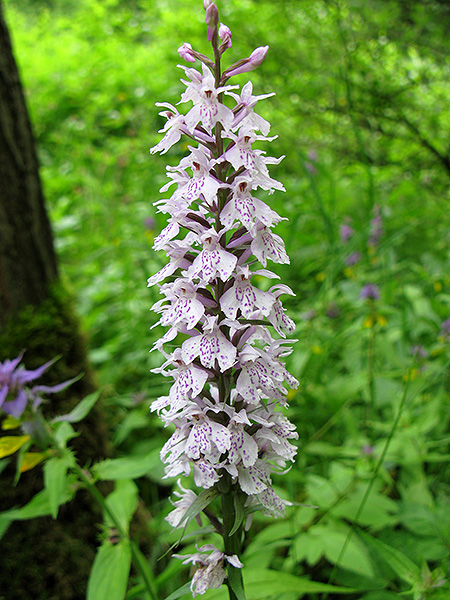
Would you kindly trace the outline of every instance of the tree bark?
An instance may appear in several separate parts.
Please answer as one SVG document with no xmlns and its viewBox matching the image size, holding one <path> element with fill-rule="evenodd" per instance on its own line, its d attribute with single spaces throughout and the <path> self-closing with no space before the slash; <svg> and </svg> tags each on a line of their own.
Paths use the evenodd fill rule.
<svg viewBox="0 0 450 600">
<path fill-rule="evenodd" d="M 57 277 L 57 265 L 50 225 L 45 209 L 34 141 L 27 109 L 16 63 L 13 56 L 10 37 L 4 18 L 2 5 L 0 0 L 0 310 L 0 325 L 4 324 L 9 317 L 27 304 L 37 305 L 48 297 L 48 287 Z"/>
<path fill-rule="evenodd" d="M 87 358 L 87 347 L 72 305 L 72 300 L 59 281 L 57 262 L 49 220 L 46 212 L 33 134 L 9 34 L 0 0 L 0 360 L 15 358 L 25 348 L 24 362 L 27 368 L 35 368 L 56 356 L 62 356 L 44 375 L 39 383 L 53 385 L 84 373 L 84 377 L 63 393 L 54 396 L 46 409 L 52 415 L 66 413 L 84 396 L 95 389 Z M 78 492 L 76 504 L 63 507 L 56 522 L 49 518 L 13 523 L 0 541 L 0 554 L 4 559 L 0 572 L 0 596 L 13 600 L 76 600 L 84 598 L 87 579 L 94 555 L 100 515 L 86 495 Z M 79 427 L 80 434 L 73 444 L 81 464 L 109 455 L 106 423 L 101 409 L 96 407 Z M 15 460 L 0 474 L 0 512 L 27 503 L 42 487 L 42 474 L 40 466 L 24 474 L 15 488 L 13 482 Z"/>
</svg>

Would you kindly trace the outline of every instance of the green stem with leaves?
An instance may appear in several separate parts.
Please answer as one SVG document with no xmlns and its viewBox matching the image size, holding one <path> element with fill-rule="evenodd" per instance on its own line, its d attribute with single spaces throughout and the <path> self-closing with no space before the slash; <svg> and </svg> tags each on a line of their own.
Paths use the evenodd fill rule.
<svg viewBox="0 0 450 600">
<path fill-rule="evenodd" d="M 153 600 L 158 600 L 158 596 L 154 586 L 146 559 L 137 545 L 123 528 L 120 522 L 116 517 L 113 511 L 110 509 L 103 496 L 96 486 L 90 473 L 82 469 L 76 462 L 73 469 L 88 490 L 101 507 L 105 514 L 107 514 L 113 523 L 121 538 L 129 543 L 132 554 L 134 565 L 142 577 L 148 596 Z"/>
<path fill-rule="evenodd" d="M 151 573 L 146 560 L 136 543 L 130 538 L 127 532 L 108 505 L 104 497 L 97 487 L 93 476 L 89 471 L 80 467 L 76 461 L 73 461 L 70 468 L 77 476 L 94 499 L 99 505 L 104 513 L 107 514 L 119 534 L 121 539 L 126 541 L 130 547 L 135 567 L 142 577 L 147 594 L 147 598 L 154 600 L 158 600 L 158 596 L 153 582 Z M 52 444 L 56 449 L 62 455 L 66 450 L 58 442 L 53 435 L 51 437 Z"/>
</svg>

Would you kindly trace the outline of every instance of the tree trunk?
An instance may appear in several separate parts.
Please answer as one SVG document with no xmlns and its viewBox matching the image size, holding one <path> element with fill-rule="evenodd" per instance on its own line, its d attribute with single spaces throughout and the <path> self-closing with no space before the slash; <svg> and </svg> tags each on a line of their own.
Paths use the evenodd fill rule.
<svg viewBox="0 0 450 600">
<path fill-rule="evenodd" d="M 36 368 L 57 355 L 62 356 L 38 383 L 53 385 L 85 372 L 85 376 L 64 393 L 55 396 L 47 410 L 53 414 L 65 414 L 84 396 L 95 389 L 87 360 L 87 349 L 69 296 L 60 283 L 51 230 L 45 207 L 34 142 L 23 91 L 0 1 L 0 361 L 15 357 L 25 348 L 24 362 L 27 368 Z M 27 522 L 14 522 L 0 541 L 0 554 L 3 558 L 0 573 L 0 596 L 13 600 L 76 600 L 84 598 L 87 578 L 95 552 L 98 531 L 97 524 L 102 518 L 85 495 L 78 493 L 76 503 L 62 508 L 57 522 L 48 518 Z M 82 463 L 108 455 L 106 424 L 100 409 L 96 408 L 82 424 L 74 444 L 78 458 Z M 41 466 L 24 474 L 16 487 L 12 486 L 13 462 L 0 476 L 0 511 L 25 504 L 42 486 Z"/>
<path fill-rule="evenodd" d="M 50 226 L 45 209 L 33 136 L 17 67 L 13 56 L 9 34 L 3 15 L 3 10 L 0 0 L 0 325 L 4 324 L 9 317 L 28 304 L 38 305 L 48 297 L 49 286 L 57 277 L 57 266 Z"/>
</svg>

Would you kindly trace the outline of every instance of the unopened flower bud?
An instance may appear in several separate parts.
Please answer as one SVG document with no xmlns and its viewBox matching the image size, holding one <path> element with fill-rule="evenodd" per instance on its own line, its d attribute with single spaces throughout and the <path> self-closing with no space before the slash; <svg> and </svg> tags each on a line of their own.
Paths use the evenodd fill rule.
<svg viewBox="0 0 450 600">
<path fill-rule="evenodd" d="M 180 47 L 178 49 L 178 53 L 183 60 L 194 63 L 196 59 L 193 53 L 191 44 L 187 43 L 185 43 Z"/>
<path fill-rule="evenodd" d="M 254 50 L 249 57 L 238 62 L 231 66 L 228 70 L 224 72 L 224 77 L 228 78 L 232 76 L 251 71 L 255 69 L 263 63 L 268 51 L 269 47 L 268 45 L 263 47 L 259 47 Z"/>
<path fill-rule="evenodd" d="M 249 61 L 252 66 L 252 68 L 255 68 L 261 65 L 264 61 L 266 57 L 269 47 L 268 45 L 265 46 L 256 48 L 251 54 L 249 58 Z"/>
<path fill-rule="evenodd" d="M 232 47 L 231 36 L 231 31 L 228 26 L 225 25 L 221 23 L 219 27 L 219 37 L 222 41 L 223 42 L 221 46 L 221 49 L 223 46 L 223 52 L 226 48 L 230 48 Z"/>
<path fill-rule="evenodd" d="M 208 26 L 207 31 L 207 37 L 208 41 L 212 41 L 215 34 L 217 30 L 217 26 L 219 21 L 219 13 L 217 7 L 214 3 L 210 3 L 206 9 L 206 14 L 205 21 Z"/>
</svg>

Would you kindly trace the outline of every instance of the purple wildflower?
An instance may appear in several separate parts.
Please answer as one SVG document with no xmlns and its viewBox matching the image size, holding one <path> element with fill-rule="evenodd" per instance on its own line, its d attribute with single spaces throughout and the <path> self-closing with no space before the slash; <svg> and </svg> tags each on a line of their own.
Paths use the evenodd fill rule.
<svg viewBox="0 0 450 600">
<path fill-rule="evenodd" d="M 236 555 L 228 556 L 210 544 L 207 544 L 197 549 L 203 551 L 212 552 L 209 554 L 199 552 L 189 555 L 174 555 L 176 558 L 183 559 L 183 564 L 193 563 L 199 565 L 190 586 L 193 597 L 199 594 L 204 594 L 208 589 L 215 588 L 220 588 L 226 576 L 224 565 L 226 561 L 236 568 L 242 568 L 243 566 Z"/>
<path fill-rule="evenodd" d="M 357 251 L 356 251 L 352 253 L 346 258 L 345 263 L 348 266 L 353 266 L 359 262 L 360 262 L 361 258 L 361 253 Z"/>
<path fill-rule="evenodd" d="M 24 412 L 29 402 L 34 411 L 44 401 L 40 393 L 54 393 L 62 390 L 69 386 L 75 379 L 70 380 L 54 386 L 37 385 L 29 387 L 29 383 L 40 377 L 57 359 L 53 359 L 35 370 L 26 370 L 20 363 L 23 356 L 23 351 L 16 359 L 0 362 L 0 410 L 16 418 L 20 418 Z"/>
<path fill-rule="evenodd" d="M 429 354 L 429 353 L 422 345 L 418 344 L 419 345 L 413 345 L 410 350 L 410 354 L 419 358 L 428 358 Z"/>
<path fill-rule="evenodd" d="M 147 217 L 143 220 L 143 224 L 146 230 L 153 230 L 155 226 L 156 223 L 154 218 L 152 217 Z"/>
<path fill-rule="evenodd" d="M 339 307 L 336 303 L 331 303 L 327 309 L 326 314 L 329 318 L 334 319 L 339 317 L 341 313 L 341 311 Z"/>
<path fill-rule="evenodd" d="M 341 241 L 344 244 L 346 244 L 350 238 L 354 235 L 354 230 L 348 222 L 343 222 L 340 226 L 339 232 Z"/>
<path fill-rule="evenodd" d="M 448 319 L 442 323 L 441 327 L 441 331 L 440 335 L 449 336 L 450 336 L 450 318 Z"/>
<path fill-rule="evenodd" d="M 318 172 L 317 171 L 315 164 L 318 158 L 317 152 L 314 150 L 310 150 L 307 155 L 308 161 L 305 162 L 305 167 L 308 171 L 310 174 L 314 175 Z"/>
<path fill-rule="evenodd" d="M 370 246 L 374 247 L 378 245 L 379 241 L 383 234 L 383 224 L 382 219 L 381 210 L 379 205 L 375 205 L 373 210 L 374 216 L 370 223 L 370 236 L 368 242 Z"/>
<path fill-rule="evenodd" d="M 377 285 L 373 284 L 366 284 L 362 289 L 360 293 L 360 298 L 362 299 L 366 299 L 375 300 L 379 299 L 380 295 L 379 289 Z"/>
<path fill-rule="evenodd" d="M 317 174 L 317 170 L 313 163 L 311 163 L 307 161 L 305 163 L 305 167 L 310 174 L 313 175 Z"/>
</svg>

